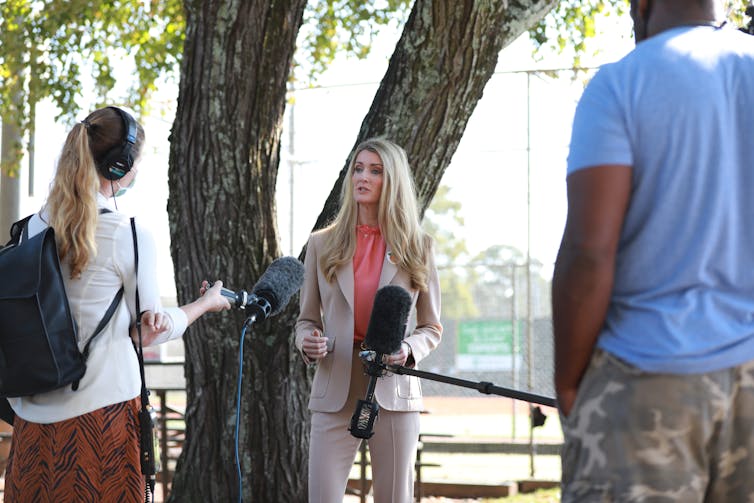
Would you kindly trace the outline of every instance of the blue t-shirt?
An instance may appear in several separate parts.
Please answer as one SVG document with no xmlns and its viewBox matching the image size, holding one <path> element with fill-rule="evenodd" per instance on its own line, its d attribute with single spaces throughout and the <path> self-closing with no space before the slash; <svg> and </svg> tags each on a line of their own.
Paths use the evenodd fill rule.
<svg viewBox="0 0 754 503">
<path fill-rule="evenodd" d="M 567 173 L 598 165 L 627 165 L 632 167 L 631 196 L 618 247 L 614 287 L 606 320 L 597 345 L 641 369 L 654 372 L 693 373 L 714 371 L 754 359 L 754 37 L 735 30 L 702 26 L 673 28 L 643 42 L 619 62 L 602 67 L 586 88 L 575 114 Z"/>
</svg>

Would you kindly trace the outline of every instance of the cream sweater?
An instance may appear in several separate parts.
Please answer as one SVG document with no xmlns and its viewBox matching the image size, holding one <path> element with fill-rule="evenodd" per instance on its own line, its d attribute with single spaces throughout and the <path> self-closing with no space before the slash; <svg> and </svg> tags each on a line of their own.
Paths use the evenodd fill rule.
<svg viewBox="0 0 754 503">
<path fill-rule="evenodd" d="M 28 421 L 39 423 L 51 423 L 75 417 L 105 406 L 129 400 L 140 394 L 141 384 L 138 361 L 129 334 L 129 328 L 137 319 L 135 300 L 136 281 L 132 234 L 129 217 L 117 212 L 99 214 L 96 235 L 97 253 L 80 277 L 72 281 L 67 263 L 61 264 L 70 307 L 78 328 L 79 348 L 83 348 L 121 286 L 125 286 L 123 298 L 109 323 L 91 344 L 87 362 L 87 369 L 76 392 L 69 386 L 46 393 L 28 397 L 8 399 L 17 415 Z M 182 336 L 187 326 L 187 318 L 180 308 L 162 308 L 157 283 L 156 243 L 150 233 L 139 226 L 137 218 L 136 225 L 139 256 L 138 283 L 141 310 L 166 313 L 170 321 L 170 328 L 151 344 L 157 344 Z M 36 214 L 29 221 L 29 235 L 33 236 L 45 228 L 47 219 Z M 110 201 L 99 195 L 98 205 L 112 210 Z"/>
</svg>

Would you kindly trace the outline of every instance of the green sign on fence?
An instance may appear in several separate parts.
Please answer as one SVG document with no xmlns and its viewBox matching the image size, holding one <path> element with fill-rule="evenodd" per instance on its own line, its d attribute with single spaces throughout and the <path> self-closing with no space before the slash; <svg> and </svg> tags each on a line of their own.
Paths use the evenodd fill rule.
<svg viewBox="0 0 754 503">
<path fill-rule="evenodd" d="M 464 320 L 459 322 L 458 329 L 458 339 L 456 361 L 456 367 L 460 370 L 511 370 L 514 365 L 519 366 L 518 355 L 513 356 L 514 325 L 511 320 Z M 521 333 L 520 325 L 516 335 Z"/>
</svg>

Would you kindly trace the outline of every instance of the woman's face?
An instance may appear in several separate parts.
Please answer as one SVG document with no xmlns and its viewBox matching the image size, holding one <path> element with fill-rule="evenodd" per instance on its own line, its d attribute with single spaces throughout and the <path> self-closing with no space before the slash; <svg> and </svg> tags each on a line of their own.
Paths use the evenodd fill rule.
<svg viewBox="0 0 754 503">
<path fill-rule="evenodd" d="M 378 205 L 382 190 L 384 171 L 382 161 L 379 155 L 368 150 L 362 150 L 357 156 L 354 164 L 352 176 L 353 190 L 353 195 L 357 204 L 362 205 Z"/>
</svg>

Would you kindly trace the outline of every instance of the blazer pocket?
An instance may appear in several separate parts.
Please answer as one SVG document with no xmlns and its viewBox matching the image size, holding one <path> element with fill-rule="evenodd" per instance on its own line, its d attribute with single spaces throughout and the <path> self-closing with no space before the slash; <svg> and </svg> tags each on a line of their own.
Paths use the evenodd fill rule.
<svg viewBox="0 0 754 503">
<path fill-rule="evenodd" d="M 318 364 L 313 381 L 310 397 L 319 399 L 325 397 L 329 385 L 331 373 L 332 375 L 331 368 L 332 358 L 323 358 Z"/>
<path fill-rule="evenodd" d="M 404 399 L 416 399 L 421 398 L 422 395 L 419 377 L 403 375 L 397 375 L 397 393 L 399 398 Z"/>
</svg>

